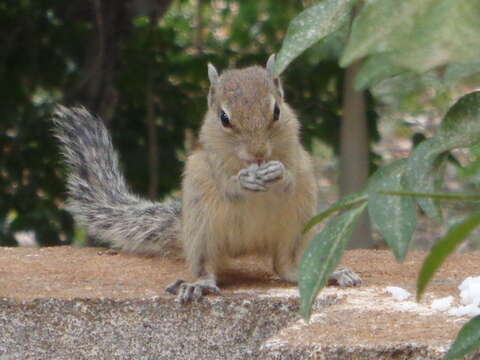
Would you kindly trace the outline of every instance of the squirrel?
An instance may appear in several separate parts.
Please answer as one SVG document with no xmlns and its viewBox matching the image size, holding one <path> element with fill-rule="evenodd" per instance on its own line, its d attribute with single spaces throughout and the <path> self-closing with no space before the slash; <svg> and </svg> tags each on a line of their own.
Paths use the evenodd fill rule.
<svg viewBox="0 0 480 360">
<path fill-rule="evenodd" d="M 119 166 L 118 156 L 113 147 L 110 135 L 102 121 L 81 107 L 69 108 L 58 105 L 54 115 L 54 132 L 70 170 L 67 183 L 69 197 L 67 205 L 76 222 L 85 226 L 90 234 L 114 248 L 139 254 L 164 255 L 181 245 L 188 264 L 197 281 L 189 283 L 179 279 L 166 288 L 181 303 L 188 303 L 210 293 L 220 293 L 217 279 L 228 259 L 251 253 L 268 255 L 272 258 L 273 270 L 282 279 L 295 283 L 298 279 L 297 266 L 311 237 L 302 233 L 304 225 L 315 214 L 317 206 L 317 188 L 312 159 L 300 142 L 299 134 L 300 124 L 295 114 L 285 101 L 281 82 L 274 72 L 275 59 L 273 54 L 267 61 L 266 68 L 256 66 L 224 71 L 220 76 L 213 64 L 207 64 L 210 87 L 208 94 L 208 108 L 201 127 L 198 146 L 187 158 L 183 177 L 181 202 L 172 200 L 161 203 L 141 199 L 129 191 Z M 360 278 L 348 268 L 332 273 L 331 280 L 342 286 L 354 286 L 360 283 Z"/>
</svg>

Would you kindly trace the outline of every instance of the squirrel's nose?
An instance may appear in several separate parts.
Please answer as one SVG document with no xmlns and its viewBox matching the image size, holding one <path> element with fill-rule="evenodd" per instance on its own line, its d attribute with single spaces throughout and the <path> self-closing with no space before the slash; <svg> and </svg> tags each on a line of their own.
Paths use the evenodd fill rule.
<svg viewBox="0 0 480 360">
<path fill-rule="evenodd" d="M 247 145 L 246 149 L 246 154 L 248 154 L 249 162 L 258 164 L 259 165 L 265 162 L 271 155 L 271 151 L 270 144 L 261 138 L 260 140 L 251 143 Z"/>
<path fill-rule="evenodd" d="M 252 156 L 255 162 L 263 162 L 265 159 L 267 155 L 267 151 L 266 148 L 262 148 L 264 147 L 256 149 L 253 151 L 252 152 Z"/>
</svg>

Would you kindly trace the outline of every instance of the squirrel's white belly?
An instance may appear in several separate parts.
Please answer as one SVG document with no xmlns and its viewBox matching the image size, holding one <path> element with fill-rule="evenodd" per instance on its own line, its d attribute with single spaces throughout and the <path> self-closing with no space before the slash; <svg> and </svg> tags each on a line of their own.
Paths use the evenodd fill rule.
<svg viewBox="0 0 480 360">
<path fill-rule="evenodd" d="M 217 220 L 215 227 L 224 230 L 223 236 L 217 237 L 218 246 L 225 249 L 229 256 L 235 257 L 249 253 L 271 253 L 271 251 L 279 242 L 283 242 L 292 237 L 298 236 L 301 230 L 302 225 L 297 215 L 297 209 L 293 208 L 293 204 L 289 200 L 292 195 L 281 191 L 272 191 L 265 193 L 252 193 L 249 198 L 237 203 L 228 203 L 224 204 L 224 213 Z"/>
</svg>

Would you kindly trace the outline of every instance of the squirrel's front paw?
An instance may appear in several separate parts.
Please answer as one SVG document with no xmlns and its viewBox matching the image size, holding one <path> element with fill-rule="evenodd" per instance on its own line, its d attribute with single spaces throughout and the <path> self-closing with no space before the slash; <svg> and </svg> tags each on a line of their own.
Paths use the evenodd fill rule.
<svg viewBox="0 0 480 360">
<path fill-rule="evenodd" d="M 284 177 L 285 170 L 285 166 L 279 161 L 271 161 L 264 164 L 260 165 L 256 171 L 256 178 L 266 183 L 270 183 L 278 181 Z"/>
<path fill-rule="evenodd" d="M 256 173 L 259 168 L 257 164 L 253 164 L 246 168 L 241 170 L 238 174 L 239 183 L 244 189 L 252 191 L 265 191 L 268 189 L 265 185 L 265 181 L 258 177 Z"/>
</svg>

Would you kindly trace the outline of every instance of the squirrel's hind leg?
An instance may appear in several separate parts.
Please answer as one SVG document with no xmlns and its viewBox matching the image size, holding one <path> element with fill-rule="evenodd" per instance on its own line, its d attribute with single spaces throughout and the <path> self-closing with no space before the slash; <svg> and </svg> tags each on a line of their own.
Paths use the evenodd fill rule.
<svg viewBox="0 0 480 360">
<path fill-rule="evenodd" d="M 301 244 L 294 247 L 293 251 L 281 243 L 282 244 L 277 251 L 273 259 L 274 271 L 284 280 L 290 282 L 298 282 L 298 267 L 301 261 L 306 243 L 305 239 L 293 243 L 296 244 Z M 349 268 L 345 267 L 343 268 L 339 268 L 329 275 L 328 285 L 336 285 L 340 287 L 351 287 L 361 285 L 361 279 L 359 275 Z"/>
<path fill-rule="evenodd" d="M 352 287 L 360 285 L 362 281 L 359 275 L 349 268 L 340 268 L 331 273 L 328 280 L 328 285 L 336 285 L 340 287 Z M 298 272 L 297 265 L 293 264 L 288 264 L 288 266 L 283 265 L 283 266 L 279 268 L 275 268 L 275 270 L 280 277 L 284 280 L 290 282 L 298 282 Z"/>
<path fill-rule="evenodd" d="M 339 268 L 330 275 L 328 285 L 337 285 L 341 287 L 348 287 L 357 286 L 361 284 L 361 279 L 359 275 L 349 268 Z"/>
</svg>

